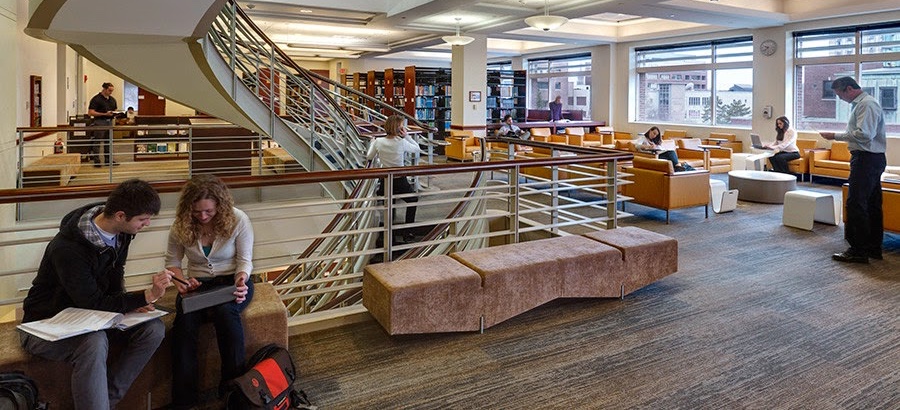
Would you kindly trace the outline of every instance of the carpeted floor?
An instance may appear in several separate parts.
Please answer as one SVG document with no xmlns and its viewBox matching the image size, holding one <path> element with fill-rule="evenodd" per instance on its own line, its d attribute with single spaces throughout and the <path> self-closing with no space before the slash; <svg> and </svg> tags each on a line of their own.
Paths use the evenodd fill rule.
<svg viewBox="0 0 900 410">
<path fill-rule="evenodd" d="M 372 321 L 291 337 L 291 350 L 302 375 L 298 384 L 321 409 L 567 409 L 636 408 L 664 409 L 779 408 L 828 409 L 899 409 L 900 400 L 900 236 L 886 235 L 884 260 L 867 265 L 847 265 L 831 261 L 830 254 L 844 249 L 843 228 L 817 224 L 812 232 L 781 226 L 782 206 L 740 202 L 737 211 L 705 218 L 702 208 L 673 211 L 671 225 L 665 225 L 665 212 L 629 203 L 627 211 L 636 214 L 622 225 L 635 225 L 679 239 L 679 272 L 622 299 L 571 299 L 555 301 L 486 330 L 484 334 L 468 333 L 388 337 L 377 323 Z M 803 183 L 799 188 L 837 192 L 837 186 Z"/>
</svg>

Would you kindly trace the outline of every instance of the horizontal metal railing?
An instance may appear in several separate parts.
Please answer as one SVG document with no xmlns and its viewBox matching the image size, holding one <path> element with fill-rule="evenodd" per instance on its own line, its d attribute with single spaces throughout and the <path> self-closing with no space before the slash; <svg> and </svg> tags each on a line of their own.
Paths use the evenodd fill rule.
<svg viewBox="0 0 900 410">
<path fill-rule="evenodd" d="M 564 156 L 512 161 L 491 150 L 490 161 L 461 164 L 427 165 L 409 168 L 370 169 L 263 176 L 224 178 L 239 198 L 253 198 L 237 205 L 249 213 L 257 233 L 254 248 L 254 274 L 268 281 L 293 268 L 296 274 L 276 286 L 295 321 L 308 320 L 322 314 L 334 315 L 360 306 L 362 268 L 373 262 L 477 248 L 499 243 L 511 243 L 554 235 L 564 235 L 614 227 L 625 214 L 617 210 L 616 203 L 627 199 L 616 194 L 621 176 L 614 171 L 618 162 L 631 156 L 618 152 L 586 151 Z M 20 303 L 37 268 L 45 243 L 50 240 L 63 212 L 62 208 L 46 222 L 30 222 L 0 232 L 0 253 L 14 251 L 23 256 L 0 271 L 5 294 L 0 295 L 0 305 L 14 306 Z M 318 197 L 295 200 L 272 200 L 263 192 L 268 189 L 312 189 L 323 181 L 352 180 L 360 190 L 373 190 L 379 180 L 389 181 L 399 176 L 430 178 L 433 184 L 415 194 L 393 195 L 388 187 L 383 195 L 360 195 L 340 200 Z M 140 234 L 138 240 L 146 250 L 129 256 L 127 284 L 132 289 L 148 285 L 150 274 L 160 269 L 166 241 L 148 244 L 144 236 L 159 238 L 172 218 L 169 210 L 149 230 L 158 234 Z M 0 202 L 26 201 L 30 204 L 57 201 L 62 207 L 65 199 L 92 196 L 101 200 L 113 184 L 73 190 L 64 188 L 39 188 L 0 191 Z M 402 198 L 417 195 L 418 212 L 415 222 L 401 222 L 406 204 Z M 154 183 L 166 195 L 175 195 L 179 181 Z M 559 151 L 569 151 L 566 146 L 558 146 Z M 254 195 L 242 194 L 249 189 Z"/>
</svg>

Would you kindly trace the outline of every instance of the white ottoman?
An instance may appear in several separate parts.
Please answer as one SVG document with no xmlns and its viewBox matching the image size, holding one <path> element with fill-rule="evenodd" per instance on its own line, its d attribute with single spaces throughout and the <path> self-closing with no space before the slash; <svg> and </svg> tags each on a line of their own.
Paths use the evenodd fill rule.
<svg viewBox="0 0 900 410">
<path fill-rule="evenodd" d="M 802 190 L 795 190 L 784 193 L 783 225 L 808 230 L 812 230 L 815 221 L 832 225 L 837 225 L 840 217 L 840 211 L 838 203 L 831 194 Z"/>
</svg>

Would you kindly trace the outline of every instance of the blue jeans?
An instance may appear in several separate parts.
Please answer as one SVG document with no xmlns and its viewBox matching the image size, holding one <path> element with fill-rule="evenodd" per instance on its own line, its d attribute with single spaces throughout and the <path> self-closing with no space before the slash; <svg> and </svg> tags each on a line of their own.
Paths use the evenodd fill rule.
<svg viewBox="0 0 900 410">
<path fill-rule="evenodd" d="M 172 331 L 173 373 L 173 404 L 175 408 L 189 407 L 198 404 L 199 394 L 198 335 L 201 324 L 210 320 L 214 324 L 221 362 L 221 373 L 220 388 L 228 381 L 243 374 L 245 365 L 245 350 L 244 333 L 240 314 L 251 302 L 254 290 L 253 282 L 249 282 L 246 300 L 240 304 L 230 302 L 189 313 L 177 312 Z M 216 284 L 225 284 L 217 278 L 207 283 L 202 283 L 199 291 Z M 227 275 L 222 277 L 233 283 L 233 276 Z M 180 307 L 180 301 L 175 304 Z"/>
<path fill-rule="evenodd" d="M 124 331 L 114 330 L 98 331 L 53 342 L 47 341 L 23 332 L 19 333 L 22 347 L 31 354 L 50 360 L 70 362 L 73 366 L 71 381 L 72 397 L 75 409 L 108 409 L 115 408 L 156 350 L 165 336 L 165 327 L 160 319 L 154 319 Z M 124 345 L 117 357 L 108 357 L 110 344 L 120 344 Z"/>
</svg>

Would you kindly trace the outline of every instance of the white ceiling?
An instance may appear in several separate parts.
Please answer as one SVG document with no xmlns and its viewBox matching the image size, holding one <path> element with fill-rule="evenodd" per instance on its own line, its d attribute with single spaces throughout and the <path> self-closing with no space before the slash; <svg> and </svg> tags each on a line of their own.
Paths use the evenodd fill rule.
<svg viewBox="0 0 900 410">
<path fill-rule="evenodd" d="M 488 58 L 515 56 L 553 50 L 741 28 L 760 28 L 838 16 L 900 10 L 899 1 L 866 0 L 549 0 L 550 14 L 565 16 L 571 20 L 557 30 L 546 32 L 526 26 L 524 18 L 544 13 L 545 0 L 344 0 L 339 2 L 319 0 L 239 0 L 240 4 L 260 27 L 289 54 L 298 59 L 326 60 L 336 58 L 381 57 L 406 58 L 426 52 L 432 57 L 449 59 L 450 48 L 439 37 L 454 34 L 458 17 L 463 34 L 487 36 Z"/>
</svg>

